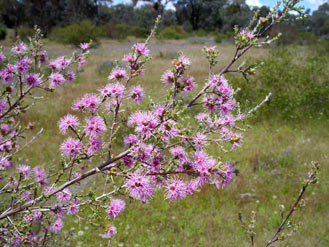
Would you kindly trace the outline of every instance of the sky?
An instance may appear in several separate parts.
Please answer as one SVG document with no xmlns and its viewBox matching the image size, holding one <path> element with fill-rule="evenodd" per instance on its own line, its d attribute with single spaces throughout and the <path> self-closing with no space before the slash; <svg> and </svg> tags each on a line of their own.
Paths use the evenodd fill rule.
<svg viewBox="0 0 329 247">
<path fill-rule="evenodd" d="M 305 6 L 305 9 L 311 9 L 311 11 L 313 11 L 317 9 L 319 5 L 329 0 L 304 0 L 298 5 L 301 5 Z M 271 7 L 275 6 L 275 5 L 277 2 L 277 0 L 246 0 L 246 3 L 251 6 L 256 6 L 261 7 L 259 6 L 265 5 Z M 131 1 L 129 0 L 113 0 L 114 4 L 125 3 L 131 3 Z"/>
</svg>

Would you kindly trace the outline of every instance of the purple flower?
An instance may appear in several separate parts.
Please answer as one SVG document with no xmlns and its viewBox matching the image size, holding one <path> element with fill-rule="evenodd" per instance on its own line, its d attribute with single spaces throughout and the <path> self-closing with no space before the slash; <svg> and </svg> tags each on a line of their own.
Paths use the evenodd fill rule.
<svg viewBox="0 0 329 247">
<path fill-rule="evenodd" d="M 183 163 L 183 164 L 187 162 L 188 161 L 187 156 L 187 155 L 184 148 L 180 146 L 178 146 L 173 148 L 172 148 L 169 150 L 173 157 L 177 159 Z"/>
<path fill-rule="evenodd" d="M 65 81 L 65 80 L 64 76 L 60 73 L 54 73 L 49 76 L 50 82 L 50 86 L 51 88 L 55 88 L 61 86 Z"/>
<path fill-rule="evenodd" d="M 128 167 L 130 168 L 135 162 L 135 161 L 132 157 L 128 156 L 126 156 L 121 159 L 124 164 Z"/>
<path fill-rule="evenodd" d="M 19 233 L 15 233 L 14 236 L 13 240 L 11 242 L 11 246 L 17 246 L 22 243 L 23 239 L 17 234 Z"/>
<path fill-rule="evenodd" d="M 71 198 L 71 193 L 68 189 L 64 189 L 64 190 L 57 193 L 56 192 L 56 197 L 58 201 L 65 203 L 69 202 Z"/>
<path fill-rule="evenodd" d="M 165 106 L 161 105 L 159 105 L 155 107 L 154 110 L 154 114 L 159 117 L 163 116 L 165 112 L 166 108 L 165 110 Z"/>
<path fill-rule="evenodd" d="M 233 89 L 231 88 L 227 82 L 227 81 L 223 75 L 220 78 L 220 80 L 221 84 L 215 88 L 222 94 L 222 96 L 225 98 L 229 98 L 231 97 L 233 93 Z"/>
<path fill-rule="evenodd" d="M 248 41 L 252 40 L 255 36 L 252 32 L 246 29 L 242 29 L 239 34 L 239 36 L 247 41 Z"/>
<path fill-rule="evenodd" d="M 220 112 L 225 115 L 226 114 L 227 114 L 235 109 L 236 105 L 236 101 L 234 99 L 232 100 L 228 100 L 224 103 L 221 105 Z"/>
<path fill-rule="evenodd" d="M 43 168 L 37 166 L 33 169 L 35 177 L 36 182 L 40 183 L 42 185 L 46 184 L 47 180 L 45 172 Z"/>
<path fill-rule="evenodd" d="M 60 132 L 65 135 L 68 128 L 73 128 L 79 125 L 79 121 L 77 117 L 70 114 L 68 114 L 60 120 L 58 125 L 59 125 Z"/>
<path fill-rule="evenodd" d="M 1 124 L 0 127 L 1 134 L 4 136 L 8 135 L 11 131 L 11 130 L 8 124 Z"/>
<path fill-rule="evenodd" d="M 54 213 L 54 219 L 60 219 L 62 218 L 64 214 L 64 210 L 62 206 L 58 206 L 58 204 L 55 208 Z"/>
<path fill-rule="evenodd" d="M 234 163 L 228 162 L 224 164 L 224 168 L 225 168 L 227 169 L 222 171 L 222 175 L 226 176 L 225 177 L 223 181 L 222 187 L 224 188 L 225 187 L 233 180 L 234 172 Z"/>
<path fill-rule="evenodd" d="M 58 69 L 64 70 L 69 64 L 70 62 L 70 60 L 69 60 L 63 56 L 61 58 L 60 56 L 57 60 L 56 58 L 56 62 L 58 65 Z"/>
<path fill-rule="evenodd" d="M 88 150 L 88 154 L 92 155 L 93 154 L 96 152 L 101 150 L 102 146 L 102 144 L 103 144 L 101 139 L 93 136 L 92 135 L 89 139 L 89 144 L 90 146 Z"/>
<path fill-rule="evenodd" d="M 106 130 L 106 126 L 103 119 L 101 117 L 97 116 L 92 116 L 87 120 L 85 128 L 85 133 L 86 131 L 87 135 L 96 136 L 102 133 Z"/>
<path fill-rule="evenodd" d="M 15 66 L 15 67 L 17 71 L 17 72 L 22 73 L 26 73 L 29 69 L 32 62 L 31 61 L 29 58 L 23 58 L 19 60 Z"/>
<path fill-rule="evenodd" d="M 144 143 L 140 143 L 139 145 L 132 150 L 132 152 L 139 160 L 143 161 L 147 161 L 155 151 L 154 148 L 154 146 L 150 144 L 148 145 Z"/>
<path fill-rule="evenodd" d="M 5 59 L 6 58 L 2 52 L 0 52 L 0 63 L 2 63 Z"/>
<path fill-rule="evenodd" d="M 113 225 L 107 225 L 107 226 L 105 230 L 105 235 L 108 237 L 113 237 L 117 232 L 116 227 Z"/>
<path fill-rule="evenodd" d="M 89 44 L 87 43 L 81 43 L 80 46 L 80 48 L 84 51 L 88 50 L 89 46 Z"/>
<path fill-rule="evenodd" d="M 155 189 L 154 186 L 149 178 L 138 173 L 138 172 L 134 172 L 136 173 L 131 174 L 129 178 L 127 179 L 126 183 L 130 196 L 137 200 L 140 200 L 144 202 L 148 202 L 152 197 Z"/>
<path fill-rule="evenodd" d="M 206 144 L 206 140 L 207 136 L 203 134 L 198 132 L 199 133 L 196 133 L 194 137 L 193 142 L 199 150 L 200 149 L 202 148 L 202 145 Z"/>
<path fill-rule="evenodd" d="M 65 140 L 65 141 L 61 146 L 61 151 L 68 157 L 73 157 L 77 155 L 82 149 L 82 143 L 78 140 L 74 139 L 70 137 Z"/>
<path fill-rule="evenodd" d="M 125 88 L 122 84 L 118 83 L 114 83 L 116 84 L 109 84 L 103 88 L 104 89 L 99 90 L 102 96 L 107 97 L 115 97 L 122 98 L 124 96 Z"/>
<path fill-rule="evenodd" d="M 186 191 L 187 195 L 191 195 L 198 190 L 199 186 L 199 182 L 196 180 L 191 180 L 187 185 L 187 189 Z"/>
<path fill-rule="evenodd" d="M 159 122 L 159 119 L 151 112 L 137 112 L 133 114 L 129 117 L 128 125 L 136 125 L 135 131 L 140 134 L 145 134 L 147 135 L 151 133 L 154 128 L 158 126 Z"/>
<path fill-rule="evenodd" d="M 5 111 L 7 106 L 6 102 L 5 102 L 1 100 L 0 101 L 0 113 L 4 112 Z"/>
<path fill-rule="evenodd" d="M 208 124 L 212 124 L 212 121 L 209 115 L 205 113 L 201 113 L 196 116 L 194 117 L 200 122 L 204 122 Z"/>
<path fill-rule="evenodd" d="M 52 60 L 54 61 L 50 61 L 48 65 L 50 69 L 51 68 L 53 70 L 59 70 L 60 66 L 57 61 L 58 60 Z"/>
<path fill-rule="evenodd" d="M 60 231 L 63 227 L 63 223 L 61 219 L 57 219 L 51 227 L 50 225 L 50 230 L 56 233 Z"/>
<path fill-rule="evenodd" d="M 144 97 L 144 93 L 143 88 L 139 86 L 134 86 L 136 87 L 132 87 L 130 93 L 130 98 L 134 101 L 138 103 L 138 104 L 142 102 Z"/>
<path fill-rule="evenodd" d="M 79 69 L 83 67 L 86 62 L 85 57 L 83 56 L 78 56 L 78 67 Z"/>
<path fill-rule="evenodd" d="M 30 166 L 24 165 L 20 165 L 18 168 L 18 173 L 23 175 L 25 179 L 29 177 L 30 175 Z"/>
<path fill-rule="evenodd" d="M 148 56 L 150 52 L 150 51 L 145 44 L 141 43 L 137 43 L 139 44 L 134 45 L 133 49 L 135 49 L 135 51 L 136 51 L 138 55 L 143 56 Z"/>
<path fill-rule="evenodd" d="M 41 79 L 35 74 L 27 74 L 25 77 L 25 81 L 27 85 L 34 87 L 39 86 L 41 82 Z"/>
<path fill-rule="evenodd" d="M 199 151 L 195 152 L 194 156 L 195 162 L 194 160 L 195 166 L 195 170 L 199 172 L 202 176 L 208 175 L 210 174 L 210 170 L 216 165 L 216 161 L 212 159 L 209 158 L 207 154 L 203 151 Z"/>
<path fill-rule="evenodd" d="M 222 98 L 221 98 L 216 95 L 209 95 L 205 96 L 205 97 L 203 102 L 206 107 L 208 111 L 212 112 L 216 112 L 214 111 L 218 110 L 218 107 L 221 103 L 222 105 Z"/>
<path fill-rule="evenodd" d="M 29 201 L 33 200 L 33 196 L 30 191 L 26 191 L 22 193 L 20 197 L 21 199 L 21 200 L 25 201 Z"/>
<path fill-rule="evenodd" d="M 26 50 L 27 48 L 23 42 L 19 42 L 18 44 L 11 49 L 11 51 L 17 54 L 20 54 Z"/>
<path fill-rule="evenodd" d="M 40 63 L 43 64 L 47 62 L 48 60 L 47 56 L 45 51 L 41 51 L 37 53 L 37 55 L 39 58 Z"/>
<path fill-rule="evenodd" d="M 132 55 L 133 54 L 127 54 L 129 55 L 125 55 L 123 59 L 124 62 L 132 63 L 136 61 L 135 60 Z"/>
<path fill-rule="evenodd" d="M 12 168 L 14 164 L 13 163 L 13 162 L 6 159 L 2 160 L 0 164 L 3 168 L 7 169 Z"/>
<path fill-rule="evenodd" d="M 107 78 L 110 80 L 119 80 L 127 78 L 127 74 L 125 70 L 120 68 L 117 68 L 113 69 L 109 77 Z"/>
<path fill-rule="evenodd" d="M 74 215 L 78 212 L 79 208 L 79 206 L 80 206 L 78 201 L 77 200 L 73 200 L 69 202 L 69 205 L 67 209 L 67 214 L 70 215 Z"/>
<path fill-rule="evenodd" d="M 137 144 L 139 141 L 139 139 L 137 138 L 138 137 L 132 134 L 131 134 L 125 138 L 124 141 L 126 144 L 133 145 Z"/>
<path fill-rule="evenodd" d="M 183 73 L 186 67 L 190 65 L 191 63 L 189 59 L 183 55 L 180 55 L 178 59 L 174 59 L 172 62 L 174 65 L 175 69 L 181 73 Z"/>
<path fill-rule="evenodd" d="M 209 83 L 213 86 L 217 86 L 219 85 L 221 80 L 220 79 L 220 75 L 216 74 L 217 75 L 212 75 L 209 79 Z"/>
<path fill-rule="evenodd" d="M 181 180 L 177 180 L 172 180 L 169 182 L 167 184 L 165 188 L 166 188 L 166 199 L 175 200 L 184 198 L 187 194 L 187 187 L 185 183 Z"/>
<path fill-rule="evenodd" d="M 39 222 L 39 224 L 42 220 L 43 216 L 42 212 L 38 211 L 34 211 L 33 214 L 33 219 L 35 222 Z"/>
<path fill-rule="evenodd" d="M 185 93 L 193 90 L 196 86 L 194 82 L 194 78 L 192 77 L 187 77 L 183 78 L 180 84 L 180 85 L 183 89 L 183 93 Z"/>
<path fill-rule="evenodd" d="M 80 110 L 89 109 L 92 113 L 96 111 L 101 103 L 101 99 L 97 96 L 92 94 L 86 94 L 82 99 L 75 102 L 73 106 L 73 109 L 76 110 Z"/>
<path fill-rule="evenodd" d="M 110 205 L 107 210 L 107 215 L 112 217 L 115 218 L 124 210 L 125 206 L 125 202 L 123 200 L 117 199 L 111 199 Z"/>
<path fill-rule="evenodd" d="M 69 83 L 75 80 L 75 73 L 72 71 L 68 71 L 67 74 L 66 82 Z"/>
<path fill-rule="evenodd" d="M 170 84 L 174 83 L 175 79 L 175 77 L 174 73 L 170 70 L 169 70 L 165 72 L 161 78 L 161 80 L 165 83 Z"/>
</svg>

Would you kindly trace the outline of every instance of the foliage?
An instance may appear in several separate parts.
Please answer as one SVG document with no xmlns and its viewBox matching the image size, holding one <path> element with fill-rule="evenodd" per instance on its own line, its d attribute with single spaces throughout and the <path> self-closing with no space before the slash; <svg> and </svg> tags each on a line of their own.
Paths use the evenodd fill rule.
<svg viewBox="0 0 329 247">
<path fill-rule="evenodd" d="M 313 49 L 311 45 L 307 50 L 302 47 L 278 48 L 270 51 L 269 57 L 261 61 L 255 61 L 249 64 L 258 64 L 257 79 L 250 77 L 248 82 L 241 80 L 234 80 L 234 86 L 242 88 L 238 95 L 239 102 L 252 102 L 256 100 L 260 100 L 261 95 L 265 95 L 269 92 L 273 92 L 273 96 L 269 102 L 268 107 L 257 117 L 262 118 L 269 118 L 275 112 L 276 116 L 281 119 L 303 119 L 306 115 L 316 117 L 329 117 L 329 112 L 326 106 L 329 101 L 329 91 L 328 70 L 326 69 L 329 65 L 329 60 L 326 52 L 316 52 L 316 51 L 329 49 L 326 41 L 321 44 L 316 44 Z M 251 87 L 250 83 L 257 86 Z"/>
<path fill-rule="evenodd" d="M 27 0 L 0 0 L 0 23 L 4 23 L 8 27 L 16 30 L 19 26 L 23 26 L 33 28 L 36 24 L 44 31 L 47 38 L 52 29 L 56 27 L 70 25 L 84 20 L 88 20 L 98 26 L 122 24 L 132 27 L 136 27 L 136 32 L 132 35 L 145 36 L 145 32 L 139 29 L 139 27 L 149 30 L 153 24 L 152 20 L 160 14 L 163 20 L 160 28 L 164 28 L 179 25 L 188 33 L 199 30 L 212 31 L 230 32 L 235 25 L 241 26 L 245 26 L 254 13 L 259 10 L 259 17 L 264 17 L 270 12 L 269 8 L 265 6 L 259 7 L 252 7 L 247 4 L 245 0 L 234 1 L 222 0 L 144 0 L 134 1 L 133 4 L 118 4 L 110 0 L 89 0 L 83 1 L 71 0 L 59 1 L 45 0 L 41 1 Z M 310 16 L 308 19 L 301 21 L 296 21 L 294 14 L 288 14 L 289 22 L 293 27 L 292 31 L 305 32 L 310 32 L 314 35 L 319 36 L 324 36 L 328 35 L 329 16 L 328 11 L 329 6 L 328 3 L 322 3 L 313 13 L 307 12 Z M 174 5 L 175 9 L 166 9 L 170 4 Z M 134 7 L 139 2 L 143 2 L 144 4 Z M 280 32 L 285 32 L 283 28 Z"/>
<path fill-rule="evenodd" d="M 110 73 L 115 67 L 119 67 L 124 68 L 124 64 L 121 64 L 117 62 L 113 61 L 106 61 L 102 63 L 97 67 L 97 72 L 101 75 L 105 75 L 105 76 L 109 74 L 110 74 Z"/>
<path fill-rule="evenodd" d="M 5 39 L 7 34 L 7 30 L 5 28 L 1 27 L 0 28 L 0 40 L 4 40 Z"/>
<path fill-rule="evenodd" d="M 129 28 L 127 25 L 123 24 L 113 24 L 107 23 L 109 24 L 105 24 L 101 27 L 102 33 L 102 35 L 108 38 L 113 39 L 123 39 L 127 37 Z"/>
<path fill-rule="evenodd" d="M 167 27 L 163 30 L 161 32 L 159 36 L 160 38 L 165 39 L 179 40 L 180 39 L 186 38 L 188 34 L 185 32 L 181 26 L 170 26 L 168 27 Z"/>
<path fill-rule="evenodd" d="M 137 38 L 147 38 L 149 33 L 149 32 L 146 28 L 139 26 L 135 26 L 131 28 L 130 27 L 129 34 L 135 36 Z"/>
<path fill-rule="evenodd" d="M 91 39 L 92 41 L 97 43 L 98 39 L 101 35 L 101 30 L 89 21 L 85 20 L 68 26 L 62 27 L 57 27 L 53 29 L 51 35 L 51 39 L 66 44 L 71 44 L 77 46 L 81 43 L 85 43 L 90 41 Z"/>
<path fill-rule="evenodd" d="M 28 38 L 32 37 L 34 33 L 34 29 L 32 28 L 31 28 L 24 26 L 20 26 L 19 28 L 18 26 L 17 33 L 20 39 L 25 40 L 23 41 L 28 41 Z"/>
<path fill-rule="evenodd" d="M 312 32 L 317 35 L 329 35 L 328 21 L 329 19 L 329 4 L 328 2 L 324 2 L 323 4 L 318 7 L 318 10 L 314 11 L 312 15 L 309 19 L 308 23 L 311 27 Z"/>
<path fill-rule="evenodd" d="M 221 33 L 217 33 L 215 36 L 214 41 L 218 44 L 222 43 L 225 38 L 226 40 L 226 35 Z"/>
</svg>

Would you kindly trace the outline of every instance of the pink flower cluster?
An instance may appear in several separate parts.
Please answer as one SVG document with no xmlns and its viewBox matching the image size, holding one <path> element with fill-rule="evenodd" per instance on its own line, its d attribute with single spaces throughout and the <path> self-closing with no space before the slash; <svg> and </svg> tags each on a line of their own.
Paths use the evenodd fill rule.
<svg viewBox="0 0 329 247">
<path fill-rule="evenodd" d="M 107 213 L 109 217 L 111 217 L 116 218 L 119 214 L 123 213 L 122 212 L 125 208 L 125 202 L 123 200 L 117 199 L 111 199 L 110 205 L 109 206 L 107 210 Z"/>
<path fill-rule="evenodd" d="M 142 175 L 137 172 L 133 173 L 133 175 L 132 173 L 126 182 L 126 184 L 128 188 L 130 196 L 137 200 L 139 200 L 143 202 L 148 202 L 149 199 L 151 199 L 154 193 L 155 189 L 155 187 L 149 177 Z"/>
</svg>

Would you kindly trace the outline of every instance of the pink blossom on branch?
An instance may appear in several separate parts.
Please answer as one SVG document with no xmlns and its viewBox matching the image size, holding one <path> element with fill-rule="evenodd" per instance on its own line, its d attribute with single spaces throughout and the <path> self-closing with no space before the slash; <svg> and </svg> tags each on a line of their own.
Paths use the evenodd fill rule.
<svg viewBox="0 0 329 247">
<path fill-rule="evenodd" d="M 66 134 L 67 129 L 77 127 L 75 126 L 79 126 L 79 121 L 77 117 L 70 114 L 68 114 L 60 120 L 58 124 L 60 131 L 62 134 Z"/>
<path fill-rule="evenodd" d="M 68 157 L 73 157 L 80 153 L 82 149 L 82 143 L 78 140 L 74 139 L 70 137 L 65 140 L 65 141 L 61 146 L 61 151 Z"/>
<path fill-rule="evenodd" d="M 102 133 L 106 130 L 106 126 L 102 118 L 98 116 L 91 116 L 86 122 L 85 130 L 86 134 L 92 136 L 96 136 Z"/>
<path fill-rule="evenodd" d="M 107 213 L 109 217 L 111 217 L 116 218 L 125 208 L 125 202 L 123 200 L 117 199 L 111 199 L 110 205 L 109 206 L 107 210 Z"/>
</svg>

